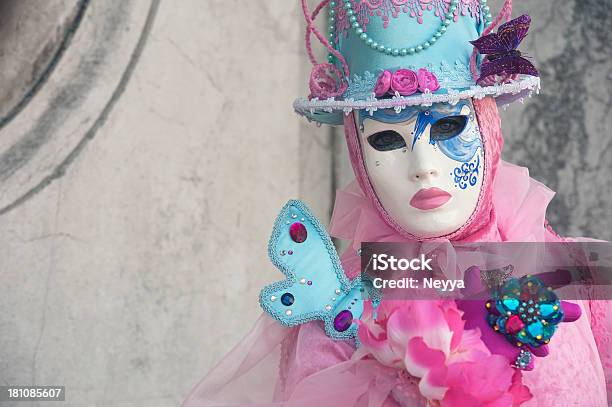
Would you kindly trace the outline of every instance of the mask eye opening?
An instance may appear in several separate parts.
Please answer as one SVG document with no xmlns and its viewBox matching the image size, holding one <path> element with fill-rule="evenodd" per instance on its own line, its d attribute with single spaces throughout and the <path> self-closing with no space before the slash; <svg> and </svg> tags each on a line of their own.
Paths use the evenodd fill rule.
<svg viewBox="0 0 612 407">
<path fill-rule="evenodd" d="M 373 134 L 367 137 L 367 140 L 371 147 L 378 151 L 391 151 L 399 149 L 406 147 L 406 143 L 404 139 L 401 134 L 396 131 L 392 130 L 385 130 Z"/>
<path fill-rule="evenodd" d="M 432 142 L 437 141 L 442 141 L 451 139 L 462 133 L 467 126 L 469 117 L 465 115 L 457 115 L 455 116 L 447 116 L 440 119 L 431 125 L 430 134 L 430 139 Z"/>
</svg>

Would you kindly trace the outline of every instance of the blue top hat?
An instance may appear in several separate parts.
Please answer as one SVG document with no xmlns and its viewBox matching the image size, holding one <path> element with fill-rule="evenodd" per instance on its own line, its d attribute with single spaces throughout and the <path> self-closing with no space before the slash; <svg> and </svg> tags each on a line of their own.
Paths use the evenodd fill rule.
<svg viewBox="0 0 612 407">
<path fill-rule="evenodd" d="M 500 26 L 497 33 L 490 33 L 492 28 L 504 18 L 509 19 L 510 5 L 506 4 L 494 22 L 485 0 L 324 0 L 311 15 L 305 0 L 301 0 L 307 23 L 307 47 L 311 61 L 315 64 L 310 81 L 311 96 L 294 101 L 295 112 L 321 123 L 339 125 L 343 123 L 342 115 L 357 109 L 375 110 L 392 108 L 399 112 L 404 107 L 417 105 L 430 106 L 434 103 L 456 103 L 461 99 L 491 96 L 498 98 L 498 103 L 507 104 L 539 88 L 539 78 L 531 63 L 521 57 L 516 48 L 527 33 L 530 21 L 527 15 Z M 312 32 L 329 49 L 328 63 L 317 65 L 310 47 L 310 36 Z M 328 37 L 324 37 L 314 27 L 313 21 L 325 5 L 329 5 Z M 474 53 L 474 44 L 482 54 Z"/>
</svg>

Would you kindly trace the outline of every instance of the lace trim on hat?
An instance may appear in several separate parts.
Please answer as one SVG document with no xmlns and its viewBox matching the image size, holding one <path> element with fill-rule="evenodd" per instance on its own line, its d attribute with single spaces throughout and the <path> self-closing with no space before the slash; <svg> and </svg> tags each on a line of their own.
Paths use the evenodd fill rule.
<svg viewBox="0 0 612 407">
<path fill-rule="evenodd" d="M 464 99 L 472 98 L 479 99 L 489 96 L 497 97 L 510 94 L 516 96 L 527 90 L 530 97 L 533 91 L 540 92 L 540 77 L 522 77 L 517 80 L 506 83 L 485 87 L 474 85 L 464 90 L 449 89 L 446 93 L 435 93 L 426 92 L 411 96 L 404 97 L 397 94 L 391 98 L 377 99 L 372 92 L 367 99 L 352 99 L 336 100 L 332 98 L 321 100 L 314 98 L 310 100 L 303 98 L 297 99 L 293 105 L 297 113 L 308 117 L 309 112 L 312 116 L 316 112 L 324 112 L 343 111 L 347 116 L 354 110 L 364 109 L 372 114 L 379 109 L 394 109 L 399 112 L 408 106 L 430 106 L 436 103 L 449 103 L 453 105 Z"/>
<path fill-rule="evenodd" d="M 458 61 L 453 64 L 442 61 L 439 65 L 435 66 L 430 63 L 425 67 L 409 66 L 401 67 L 415 71 L 421 68 L 426 68 L 435 75 L 441 88 L 468 88 L 475 85 L 468 65 Z M 363 75 L 354 74 L 349 80 L 348 88 L 344 96 L 345 100 L 349 99 L 362 100 L 369 98 L 373 91 L 379 76 L 382 70 L 375 72 L 366 71 Z M 396 69 L 390 69 L 391 72 Z"/>
<path fill-rule="evenodd" d="M 383 22 L 383 27 L 387 28 L 390 22 L 391 18 L 398 18 L 401 13 L 407 14 L 411 17 L 416 19 L 419 24 L 423 24 L 423 16 L 424 12 L 433 12 L 435 16 L 443 20 L 450 7 L 451 0 L 351 0 L 358 21 L 366 33 L 371 18 L 382 18 Z M 464 16 L 469 15 L 480 23 L 481 15 L 481 7 L 480 0 L 463 0 L 458 3 L 456 11 L 454 12 L 453 21 L 458 21 L 459 16 Z M 343 1 L 337 1 L 336 10 L 337 21 L 335 42 L 338 43 L 340 34 L 347 37 L 351 24 L 347 16 Z"/>
</svg>

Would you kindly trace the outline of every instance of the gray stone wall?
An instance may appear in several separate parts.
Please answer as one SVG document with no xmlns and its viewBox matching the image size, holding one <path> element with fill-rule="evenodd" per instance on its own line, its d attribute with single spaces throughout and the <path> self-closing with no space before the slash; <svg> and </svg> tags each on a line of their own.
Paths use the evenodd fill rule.
<svg viewBox="0 0 612 407">
<path fill-rule="evenodd" d="M 303 28 L 297 1 L 269 0 L 257 2 L 124 0 L 78 2 L 22 0 L 1 4 L 13 35 L 0 36 L 2 59 L 0 113 L 6 113 L 0 135 L 0 384 L 54 384 L 67 386 L 67 406 L 177 406 L 194 384 L 246 333 L 260 312 L 257 300 L 260 287 L 280 276 L 267 259 L 267 243 L 276 214 L 288 199 L 302 197 L 322 219 L 328 218 L 331 204 L 331 152 L 329 134 L 296 118 L 291 106 L 294 97 L 306 93 L 307 66 L 303 49 Z M 76 19 L 80 5 L 84 7 L 81 20 Z M 15 406 L 39 405 L 16 402 Z"/>
<path fill-rule="evenodd" d="M 564 235 L 593 237 L 608 240 L 612 240 L 612 207 L 610 203 L 612 191 L 612 179 L 609 174 L 612 169 L 612 117 L 610 113 L 612 106 L 612 33 L 609 28 L 612 17 L 612 2 L 591 0 L 583 1 L 575 0 L 559 2 L 534 1 L 516 2 L 515 15 L 530 12 L 533 17 L 533 28 L 525 43 L 525 50 L 537 61 L 542 77 L 542 93 L 515 110 L 511 108 L 503 114 L 504 132 L 506 138 L 505 159 L 528 167 L 533 177 L 543 182 L 558 193 L 549 208 L 549 220 L 558 232 Z"/>
</svg>

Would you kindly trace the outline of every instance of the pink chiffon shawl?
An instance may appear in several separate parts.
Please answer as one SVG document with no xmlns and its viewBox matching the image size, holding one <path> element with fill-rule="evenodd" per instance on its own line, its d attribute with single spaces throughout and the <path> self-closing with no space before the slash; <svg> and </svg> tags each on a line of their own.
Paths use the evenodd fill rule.
<svg viewBox="0 0 612 407">
<path fill-rule="evenodd" d="M 356 360 L 351 358 L 355 350 L 354 343 L 333 341 L 325 336 L 321 324 L 313 322 L 292 328 L 284 328 L 267 316 L 262 314 L 251 331 L 191 392 L 183 403 L 184 407 L 232 405 L 333 406 L 424 406 L 428 403 L 420 395 L 414 381 L 398 370 L 382 366 L 373 360 Z M 577 322 L 561 326 L 550 345 L 550 356 L 538 359 L 535 371 L 524 373 L 523 380 L 534 396 L 525 406 L 607 406 L 612 370 L 612 359 L 609 338 L 612 333 L 611 301 L 578 301 L 584 315 Z M 492 209 L 488 224 L 465 241 L 518 241 L 539 242 L 564 240 L 545 225 L 546 208 L 555 193 L 530 177 L 527 169 L 500 161 L 492 190 Z M 341 260 L 348 276 L 357 276 L 359 271 L 359 260 L 354 250 L 364 241 L 389 242 L 410 241 L 384 221 L 355 181 L 338 192 L 330 229 L 332 236 L 353 241 Z"/>
</svg>

